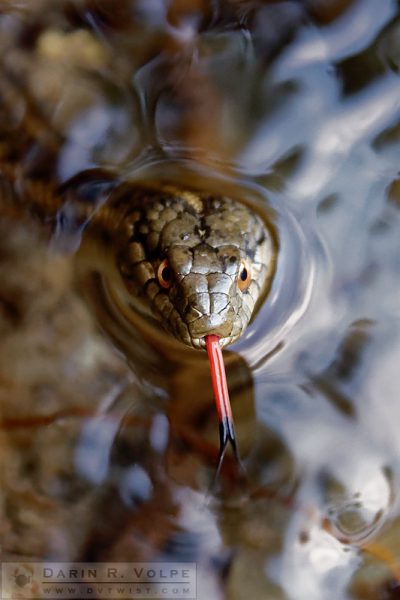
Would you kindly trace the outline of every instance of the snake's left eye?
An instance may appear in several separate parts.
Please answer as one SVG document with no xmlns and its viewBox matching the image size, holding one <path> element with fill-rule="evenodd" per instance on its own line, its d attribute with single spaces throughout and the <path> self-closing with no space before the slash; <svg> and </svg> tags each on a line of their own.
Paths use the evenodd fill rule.
<svg viewBox="0 0 400 600">
<path fill-rule="evenodd" d="M 251 271 L 250 267 L 246 261 L 242 259 L 239 272 L 238 283 L 238 285 L 239 289 L 243 292 L 247 290 L 251 282 Z"/>
<path fill-rule="evenodd" d="M 167 289 L 171 286 L 172 280 L 172 276 L 171 269 L 169 265 L 169 261 L 165 258 L 160 264 L 157 271 L 157 276 L 159 283 L 163 288 Z"/>
</svg>

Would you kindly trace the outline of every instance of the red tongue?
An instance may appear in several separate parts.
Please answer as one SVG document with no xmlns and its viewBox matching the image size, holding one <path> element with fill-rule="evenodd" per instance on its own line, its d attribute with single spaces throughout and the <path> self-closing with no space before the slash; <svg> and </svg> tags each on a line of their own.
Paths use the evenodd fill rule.
<svg viewBox="0 0 400 600">
<path fill-rule="evenodd" d="M 205 342 L 209 359 L 210 365 L 212 383 L 218 414 L 220 442 L 219 460 L 215 478 L 218 477 L 222 464 L 228 442 L 231 444 L 234 455 L 239 465 L 241 465 L 237 447 L 232 414 L 222 353 L 219 337 L 215 335 L 209 335 L 205 337 Z"/>
<path fill-rule="evenodd" d="M 232 415 L 227 384 L 225 369 L 223 360 L 222 349 L 219 342 L 219 337 L 215 335 L 207 335 L 205 338 L 206 347 L 210 364 L 212 384 L 218 415 L 219 422 L 221 423 L 227 420 L 231 422 L 232 420 Z"/>
<path fill-rule="evenodd" d="M 231 408 L 225 370 L 220 342 L 220 338 L 215 335 L 208 335 L 204 337 L 210 365 L 212 383 L 218 414 L 219 426 L 220 444 L 219 457 L 215 480 L 218 478 L 228 443 L 230 443 L 235 457 L 239 467 L 243 470 L 238 452 Z"/>
</svg>

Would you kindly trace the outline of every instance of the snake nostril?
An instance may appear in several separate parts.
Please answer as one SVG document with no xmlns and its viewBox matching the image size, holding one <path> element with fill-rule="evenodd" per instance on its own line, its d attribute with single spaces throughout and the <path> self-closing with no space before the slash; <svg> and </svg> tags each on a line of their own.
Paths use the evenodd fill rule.
<svg viewBox="0 0 400 600">
<path fill-rule="evenodd" d="M 232 325 L 230 321 L 223 318 L 219 315 L 213 314 L 215 315 L 204 315 L 200 318 L 188 324 L 189 332 L 192 338 L 202 338 L 207 335 L 211 334 L 220 336 L 222 338 L 230 337 L 232 330 Z"/>
<path fill-rule="evenodd" d="M 203 313 L 199 310 L 193 306 L 189 305 L 185 311 L 184 317 L 186 322 L 186 323 L 190 323 L 202 317 Z"/>
<path fill-rule="evenodd" d="M 188 299 L 188 306 L 190 307 L 202 315 L 206 315 L 210 314 L 210 297 L 209 293 L 205 292 L 203 293 L 199 293 L 191 294 Z"/>
</svg>

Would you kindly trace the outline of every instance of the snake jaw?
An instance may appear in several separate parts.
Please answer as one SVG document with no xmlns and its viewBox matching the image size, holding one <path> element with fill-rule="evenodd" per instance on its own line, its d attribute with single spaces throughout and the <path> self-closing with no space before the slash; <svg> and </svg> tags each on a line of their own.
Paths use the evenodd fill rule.
<svg viewBox="0 0 400 600">
<path fill-rule="evenodd" d="M 206 347 L 205 338 L 193 338 L 191 339 L 193 347 L 196 349 L 205 349 Z"/>
<path fill-rule="evenodd" d="M 199 338 L 193 338 L 191 339 L 192 345 L 195 349 L 200 349 L 205 350 L 206 348 L 206 336 L 203 337 Z M 241 336 L 239 335 L 234 338 L 230 337 L 219 338 L 219 343 L 221 347 L 222 348 L 223 348 L 232 343 Z"/>
<path fill-rule="evenodd" d="M 191 338 L 192 346 L 196 349 L 200 349 L 205 350 L 206 348 L 206 336 L 203 337 Z M 231 337 L 219 338 L 219 342 L 222 349 L 223 348 L 231 343 L 241 336 L 237 336 L 237 338 L 233 339 Z"/>
<path fill-rule="evenodd" d="M 204 289 L 208 290 L 190 294 L 187 286 L 185 286 L 185 279 L 175 283 L 169 290 L 161 290 L 156 294 L 151 303 L 165 329 L 181 341 L 196 349 L 205 349 L 204 339 L 209 335 L 219 336 L 221 348 L 231 344 L 240 337 L 248 325 L 254 304 L 253 299 L 249 293 L 248 298 L 244 298 L 245 294 L 238 290 L 236 281 L 225 275 L 226 281 L 221 276 L 218 280 L 218 285 L 213 284 L 215 273 L 201 275 L 205 282 Z M 246 299 L 247 305 L 243 306 Z M 187 275 L 189 280 L 191 275 Z"/>
</svg>

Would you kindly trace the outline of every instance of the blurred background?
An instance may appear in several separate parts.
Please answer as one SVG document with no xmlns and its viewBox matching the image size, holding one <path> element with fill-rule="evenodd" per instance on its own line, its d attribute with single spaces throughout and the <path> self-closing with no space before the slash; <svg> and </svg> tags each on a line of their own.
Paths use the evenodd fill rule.
<svg viewBox="0 0 400 600">
<path fill-rule="evenodd" d="M 263 0 L 3 0 L 0 4 L 0 429 L 1 475 L 0 525 L 2 561 L 193 561 L 197 563 L 197 599 L 336 600 L 395 600 L 400 598 L 400 401 L 400 3 L 393 0 Z M 105 187 L 84 177 L 89 168 L 132 182 L 141 176 L 164 177 L 217 190 L 230 186 L 274 218 L 280 242 L 277 271 L 270 295 L 243 338 L 224 353 L 241 455 L 247 475 L 242 475 L 229 455 L 217 483 L 212 485 L 218 454 L 218 431 L 206 357 L 189 349 L 172 352 L 167 335 L 128 333 L 95 290 L 88 293 L 77 274 L 87 258 L 80 247 L 85 232 L 81 201 L 95 205 Z M 74 192 L 54 201 L 56 190 L 72 181 Z"/>
</svg>

